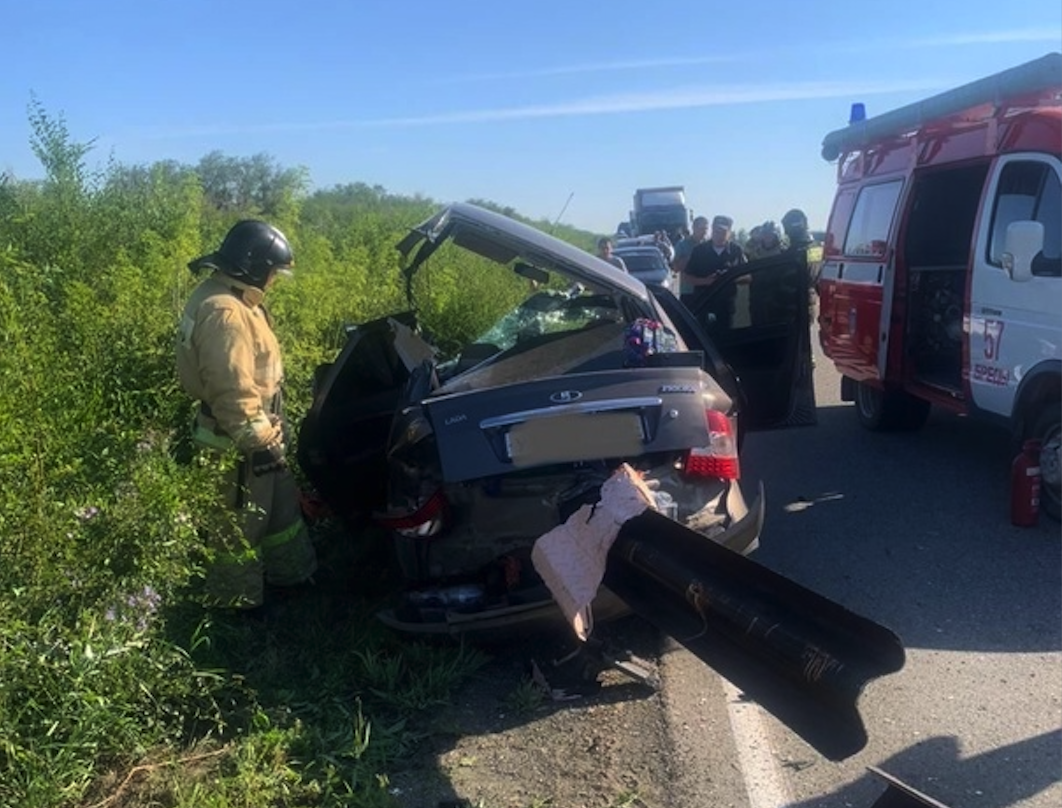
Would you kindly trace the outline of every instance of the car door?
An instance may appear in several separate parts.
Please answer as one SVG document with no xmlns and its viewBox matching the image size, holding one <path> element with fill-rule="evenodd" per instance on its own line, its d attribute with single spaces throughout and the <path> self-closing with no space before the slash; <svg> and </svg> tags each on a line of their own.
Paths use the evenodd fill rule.
<svg viewBox="0 0 1062 808">
<path fill-rule="evenodd" d="M 407 399 L 423 371 L 423 361 L 432 357 L 432 350 L 414 331 L 415 318 L 409 313 L 400 313 L 348 328 L 346 345 L 334 362 L 323 364 L 316 368 L 312 403 L 300 425 L 298 439 L 298 458 L 301 467 L 315 488 L 342 517 L 371 510 L 385 503 L 387 476 L 386 453 L 395 412 Z"/>
<path fill-rule="evenodd" d="M 733 397 L 736 389 L 743 430 L 752 431 L 815 424 L 817 419 L 812 370 L 810 332 L 811 285 L 806 253 L 802 251 L 759 259 L 726 271 L 712 285 L 703 287 L 686 306 L 667 290 L 653 288 L 653 293 L 691 348 L 705 350 L 706 368 Z"/>
<path fill-rule="evenodd" d="M 1062 205 L 1062 163 L 1051 154 L 1017 153 L 1000 157 L 994 165 L 989 180 L 989 185 L 972 263 L 972 277 L 966 334 L 968 363 L 967 381 L 973 402 L 978 408 L 1007 418 L 1011 417 L 1019 381 L 1038 363 L 1057 362 L 1062 351 L 1059 346 L 1059 296 L 1062 273 L 1060 258 L 1060 209 Z M 1016 280 L 1003 267 L 1004 240 L 1009 223 L 1024 221 L 1039 221 L 1044 230 L 1043 250 L 1032 263 L 1032 277 Z"/>
</svg>

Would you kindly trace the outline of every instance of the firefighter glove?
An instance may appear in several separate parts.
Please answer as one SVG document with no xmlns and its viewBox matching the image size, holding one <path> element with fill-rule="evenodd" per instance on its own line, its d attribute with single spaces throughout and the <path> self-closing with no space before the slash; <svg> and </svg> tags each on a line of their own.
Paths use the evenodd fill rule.
<svg viewBox="0 0 1062 808">
<path fill-rule="evenodd" d="M 288 468 L 287 463 L 284 444 L 278 440 L 265 447 L 254 451 L 251 455 L 251 468 L 255 476 L 259 476 Z"/>
<path fill-rule="evenodd" d="M 271 424 L 280 431 L 284 443 L 286 444 L 290 442 L 291 435 L 289 426 L 287 420 L 276 414 L 270 414 L 269 419 Z"/>
</svg>

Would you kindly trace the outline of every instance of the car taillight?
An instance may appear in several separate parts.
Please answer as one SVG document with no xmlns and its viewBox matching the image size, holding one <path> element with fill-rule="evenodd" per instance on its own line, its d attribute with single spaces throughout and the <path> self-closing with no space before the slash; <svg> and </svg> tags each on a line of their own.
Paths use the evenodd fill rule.
<svg viewBox="0 0 1062 808">
<path fill-rule="evenodd" d="M 440 488 L 420 506 L 416 511 L 399 516 L 377 515 L 374 520 L 381 526 L 394 531 L 400 535 L 413 538 L 418 537 L 426 538 L 438 534 L 445 525 L 448 502 Z"/>
<path fill-rule="evenodd" d="M 730 418 L 718 410 L 706 409 L 705 413 L 708 436 L 708 445 L 701 447 L 694 447 L 689 450 L 683 462 L 683 471 L 687 476 L 698 477 L 710 477 L 737 480 L 740 476 L 740 471 L 735 430 Z"/>
</svg>

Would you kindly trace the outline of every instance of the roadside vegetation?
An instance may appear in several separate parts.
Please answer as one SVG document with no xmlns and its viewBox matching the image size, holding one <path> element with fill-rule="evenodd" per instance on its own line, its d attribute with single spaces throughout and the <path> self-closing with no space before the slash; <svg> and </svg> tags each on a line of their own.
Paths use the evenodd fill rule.
<svg viewBox="0 0 1062 808">
<path fill-rule="evenodd" d="M 399 642 L 370 617 L 388 591 L 386 564 L 370 527 L 354 534 L 324 519 L 315 525 L 323 569 L 315 591 L 285 603 L 264 627 L 245 618 L 201 610 L 191 599 L 202 563 L 199 535 L 211 529 L 210 480 L 217 470 L 188 458 L 180 443 L 193 408 L 176 385 L 172 341 L 181 305 L 196 281 L 185 264 L 215 247 L 231 224 L 246 215 L 267 218 L 289 235 L 296 253 L 296 278 L 277 285 L 270 297 L 286 359 L 288 412 L 295 425 L 307 408 L 313 369 L 340 349 L 345 326 L 407 307 L 395 242 L 440 205 L 430 199 L 398 196 L 358 183 L 309 192 L 305 171 L 278 166 L 266 155 L 240 159 L 212 152 L 194 166 L 170 162 L 89 170 L 92 144 L 74 140 L 63 121 L 31 103 L 32 146 L 45 172 L 40 182 L 0 175 L 0 805 L 33 808 L 157 805 L 178 808 L 235 808 L 239 806 L 396 806 L 387 778 L 417 746 L 427 716 L 484 663 L 483 653 L 462 647 Z M 501 273 L 481 273 L 444 261 L 420 279 L 421 321 L 444 349 L 481 330 L 526 292 L 526 281 Z M 590 250 L 593 235 L 561 226 L 555 234 Z"/>
</svg>

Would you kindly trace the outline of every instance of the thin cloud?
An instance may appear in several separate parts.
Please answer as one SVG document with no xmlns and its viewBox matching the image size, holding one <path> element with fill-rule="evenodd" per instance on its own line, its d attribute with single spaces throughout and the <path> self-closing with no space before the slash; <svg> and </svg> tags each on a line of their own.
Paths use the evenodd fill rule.
<svg viewBox="0 0 1062 808">
<path fill-rule="evenodd" d="M 806 44 L 777 46 L 768 51 L 755 51 L 745 50 L 735 54 L 665 58 L 564 65 L 515 71 L 468 74 L 435 77 L 430 84 L 449 84 L 562 76 L 635 70 L 644 70 L 756 61 L 768 56 L 806 52 Z M 990 44 L 1041 42 L 1059 42 L 1060 34 L 1057 29 L 1039 28 L 1029 28 L 1002 31 L 964 32 L 912 39 L 895 39 L 839 45 L 839 49 L 851 52 L 865 52 L 875 49 L 918 49 Z"/>
<path fill-rule="evenodd" d="M 902 47 L 919 48 L 1011 43 L 1046 42 L 1058 43 L 1062 37 L 1062 33 L 1057 29 L 1021 29 L 1006 31 L 994 31 L 948 34 L 911 40 L 904 42 L 900 41 L 895 44 Z"/>
<path fill-rule="evenodd" d="M 714 55 L 710 56 L 680 57 L 566 65 L 518 71 L 470 74 L 461 74 L 438 78 L 433 83 L 440 84 L 528 78 L 540 78 L 581 74 L 703 65 L 733 62 L 746 58 L 748 54 L 744 53 L 739 55 L 727 56 Z"/>
<path fill-rule="evenodd" d="M 797 101 L 933 90 L 950 85 L 945 81 L 916 80 L 872 83 L 827 82 L 768 85 L 706 90 L 702 87 L 681 88 L 652 93 L 623 94 L 584 98 L 561 103 L 447 112 L 425 115 L 338 121 L 195 127 L 190 128 L 138 130 L 141 137 L 162 139 L 284 132 L 306 132 L 349 129 L 400 128 L 487 123 L 549 118 L 580 117 L 665 110 L 676 110 L 782 101 Z"/>
<path fill-rule="evenodd" d="M 875 84 L 859 84 L 824 82 L 709 90 L 699 87 L 660 92 L 614 95 L 585 98 L 563 103 L 445 113 L 435 115 L 388 118 L 359 122 L 363 126 L 413 126 L 473 123 L 559 117 L 571 117 L 698 108 L 779 101 L 813 100 L 846 96 L 924 90 L 930 88 L 930 83 L 920 80 L 909 82 L 894 82 Z"/>
</svg>

